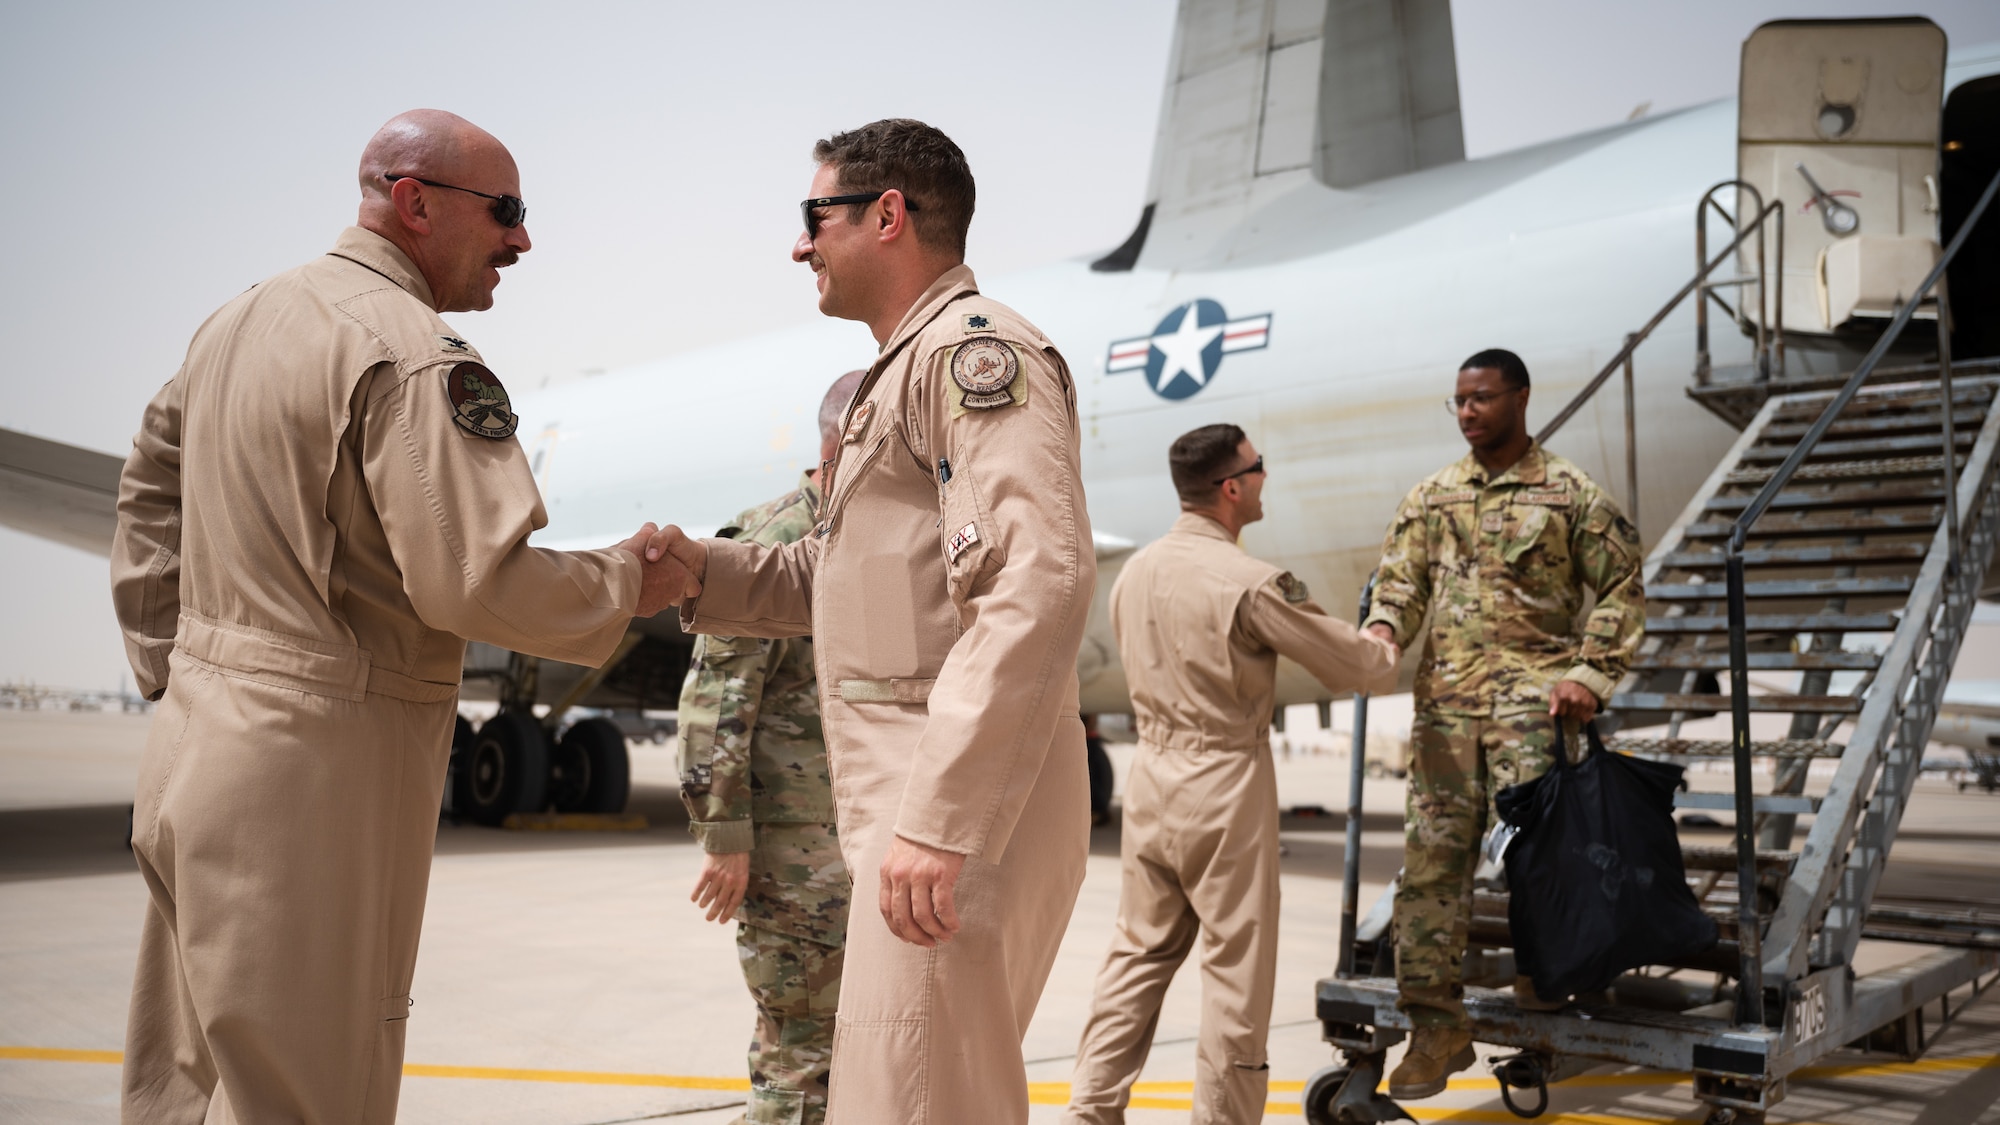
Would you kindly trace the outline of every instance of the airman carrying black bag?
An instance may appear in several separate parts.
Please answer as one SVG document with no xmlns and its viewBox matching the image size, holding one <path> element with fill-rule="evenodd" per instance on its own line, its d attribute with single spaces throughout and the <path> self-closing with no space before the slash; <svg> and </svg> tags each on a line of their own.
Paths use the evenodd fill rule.
<svg viewBox="0 0 2000 1125">
<path fill-rule="evenodd" d="M 1518 972 L 1531 978 L 1538 997 L 1564 997 L 1604 989 L 1622 973 L 1639 966 L 1669 962 L 1708 950 L 1718 941 L 1718 925 L 1702 911 L 1686 881 L 1683 859 L 1672 815 L 1673 796 L 1684 775 L 1683 767 L 1606 752 L 1593 723 L 1585 726 L 1590 752 L 1581 762 L 1569 762 L 1558 721 L 1555 765 L 1542 777 L 1503 789 L 1495 799 L 1500 816 L 1517 830 L 1503 857 L 1511 895 L 1509 917 Z"/>
</svg>

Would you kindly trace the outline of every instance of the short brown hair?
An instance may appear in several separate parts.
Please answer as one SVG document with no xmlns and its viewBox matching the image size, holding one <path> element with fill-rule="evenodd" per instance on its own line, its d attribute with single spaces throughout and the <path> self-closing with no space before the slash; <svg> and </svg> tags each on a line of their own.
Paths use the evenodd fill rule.
<svg viewBox="0 0 2000 1125">
<path fill-rule="evenodd" d="M 1241 444 L 1248 438 L 1243 429 L 1231 423 L 1218 423 L 1197 428 L 1182 435 L 1174 441 L 1169 452 L 1170 474 L 1179 499 L 1186 503 L 1200 503 L 1212 497 L 1219 490 L 1215 480 L 1233 469 Z"/>
<path fill-rule="evenodd" d="M 812 151 L 815 163 L 835 167 L 842 194 L 899 189 L 911 204 L 910 217 L 918 243 L 963 257 L 975 202 L 975 183 L 962 150 L 940 130 L 912 119 L 884 119 L 816 142 Z M 857 219 L 863 205 L 857 205 L 849 214 Z"/>
</svg>

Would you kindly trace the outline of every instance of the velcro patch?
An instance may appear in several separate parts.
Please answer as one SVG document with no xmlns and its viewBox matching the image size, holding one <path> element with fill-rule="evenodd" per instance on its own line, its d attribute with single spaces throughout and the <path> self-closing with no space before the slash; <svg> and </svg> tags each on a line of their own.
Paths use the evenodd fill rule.
<svg viewBox="0 0 2000 1125">
<path fill-rule="evenodd" d="M 497 376 L 481 363 L 466 360 L 454 365 L 444 372 L 444 388 L 453 411 L 453 421 L 466 431 L 488 439 L 501 440 L 513 436 L 518 426 L 518 416 L 512 411 L 510 398 Z"/>
<path fill-rule="evenodd" d="M 963 330 L 968 333 L 987 331 L 991 328 L 990 318 L 983 314 L 964 314 L 961 318 Z"/>
<path fill-rule="evenodd" d="M 436 338 L 439 342 L 442 350 L 448 353 L 472 355 L 477 356 L 476 352 L 466 340 L 457 337 L 439 334 Z"/>
<path fill-rule="evenodd" d="M 1275 577 L 1274 581 L 1287 603 L 1294 604 L 1304 603 L 1311 597 L 1307 585 L 1289 572 L 1282 572 Z"/>
<path fill-rule="evenodd" d="M 1552 507 L 1569 507 L 1573 500 L 1573 495 L 1568 489 L 1551 489 L 1547 490 L 1524 490 L 1515 494 L 1512 499 L 1519 503 Z"/>
<path fill-rule="evenodd" d="M 1425 503 L 1429 506 L 1439 506 L 1451 504 L 1476 502 L 1479 493 L 1475 490 L 1467 489 L 1457 491 L 1429 493 L 1425 495 Z"/>
<path fill-rule="evenodd" d="M 956 390 L 951 406 L 951 416 L 956 417 L 973 410 L 990 410 L 1026 402 L 1026 386 L 1020 379 L 1020 360 L 1013 347 L 995 336 L 982 336 L 969 339 L 954 347 L 949 362 L 949 371 Z"/>
<path fill-rule="evenodd" d="M 951 536 L 947 545 L 948 560 L 953 563 L 969 547 L 980 541 L 975 523 L 968 523 Z"/>
<path fill-rule="evenodd" d="M 866 431 L 868 419 L 872 413 L 874 401 L 866 401 L 857 406 L 851 416 L 841 444 L 852 444 L 859 440 Z"/>
<path fill-rule="evenodd" d="M 1503 530 L 1504 522 L 1503 513 L 1497 508 L 1484 513 L 1481 520 L 1481 531 L 1489 533 L 1496 533 Z"/>
</svg>

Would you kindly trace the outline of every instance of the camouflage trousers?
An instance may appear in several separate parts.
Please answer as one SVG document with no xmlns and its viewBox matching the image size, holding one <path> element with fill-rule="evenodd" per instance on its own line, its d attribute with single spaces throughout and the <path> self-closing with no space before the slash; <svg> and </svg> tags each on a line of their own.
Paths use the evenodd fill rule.
<svg viewBox="0 0 2000 1125">
<path fill-rule="evenodd" d="M 1550 716 L 1540 711 L 1492 719 L 1418 711 L 1413 724 L 1407 809 L 1404 871 L 1395 898 L 1396 958 L 1399 1004 L 1417 1027 L 1462 1027 L 1467 1024 L 1461 980 L 1480 845 L 1487 828 L 1498 820 L 1492 798 L 1505 787 L 1541 776 L 1553 762 L 1555 727 Z"/>
<path fill-rule="evenodd" d="M 744 1120 L 750 1125 L 817 1125 L 824 1121 L 844 948 L 745 924 L 738 925 L 737 944 L 742 971 L 757 1008 L 757 1023 L 747 1056 L 752 1086 Z"/>
</svg>

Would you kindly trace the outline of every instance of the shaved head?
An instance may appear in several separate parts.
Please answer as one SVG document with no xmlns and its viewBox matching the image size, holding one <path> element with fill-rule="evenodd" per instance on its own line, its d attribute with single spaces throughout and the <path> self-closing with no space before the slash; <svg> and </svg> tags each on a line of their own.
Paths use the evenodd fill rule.
<svg viewBox="0 0 2000 1125">
<path fill-rule="evenodd" d="M 866 375 L 866 371 L 857 369 L 844 374 L 835 381 L 824 396 L 819 410 L 818 421 L 823 447 L 830 447 L 837 444 L 841 434 L 841 422 L 847 406 Z"/>
<path fill-rule="evenodd" d="M 417 264 L 431 290 L 432 305 L 440 311 L 469 311 L 491 307 L 500 269 L 512 264 L 531 247 L 524 224 L 505 228 L 496 216 L 493 196 L 520 197 L 519 174 L 512 156 L 496 137 L 457 115 L 437 109 L 415 109 L 398 115 L 379 128 L 363 150 L 357 174 L 362 197 L 357 224 L 391 241 Z"/>
</svg>

